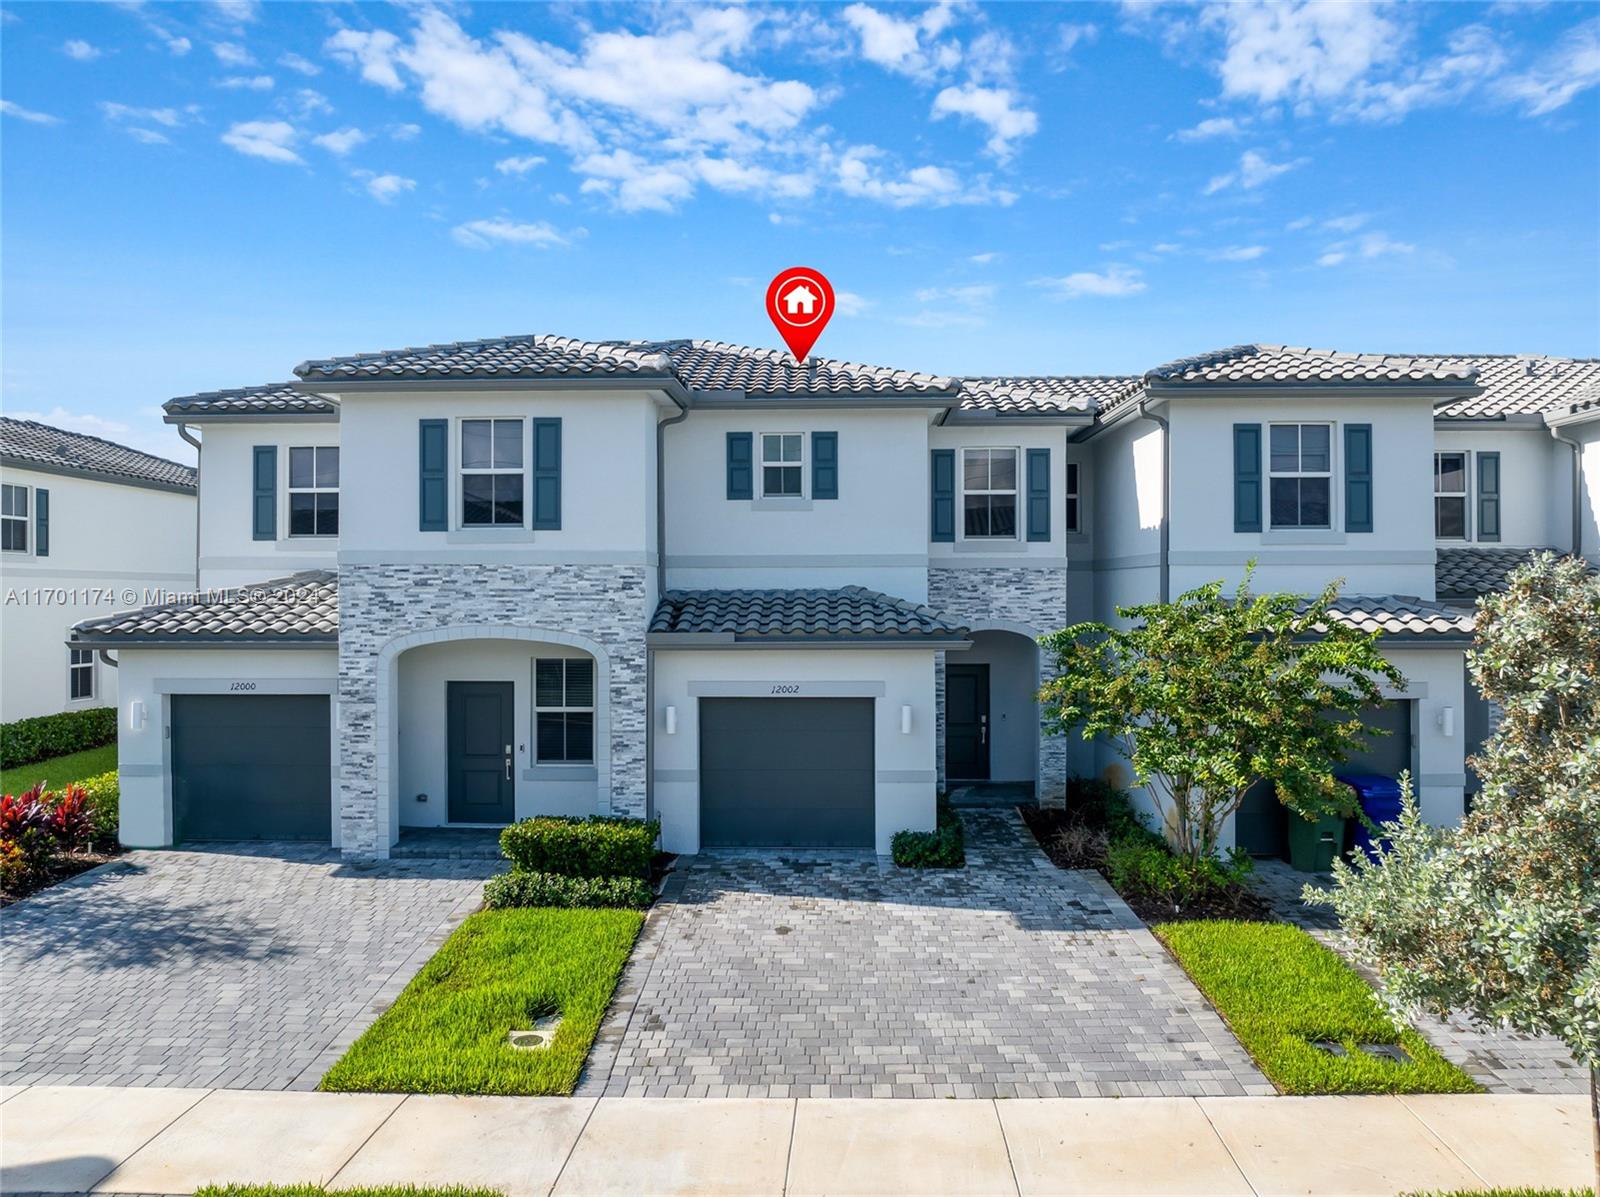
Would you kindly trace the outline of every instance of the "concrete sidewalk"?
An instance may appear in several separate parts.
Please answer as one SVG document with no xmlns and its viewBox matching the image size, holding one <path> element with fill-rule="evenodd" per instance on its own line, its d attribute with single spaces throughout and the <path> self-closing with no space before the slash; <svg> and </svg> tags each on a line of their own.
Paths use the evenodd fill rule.
<svg viewBox="0 0 1600 1197">
<path fill-rule="evenodd" d="M 470 1184 L 523 1194 L 1336 1194 L 1340 1197 L 1487 1186 L 1579 1187 L 1592 1182 L 1587 1101 L 1579 1097 L 1482 1095 L 1429 1097 L 1030 1099 L 1000 1100 L 497 1098 L 35 1086 L 0 1090 L 0 1191 L 184 1194 L 211 1182 L 316 1182 L 336 1188 L 379 1183 Z"/>
</svg>

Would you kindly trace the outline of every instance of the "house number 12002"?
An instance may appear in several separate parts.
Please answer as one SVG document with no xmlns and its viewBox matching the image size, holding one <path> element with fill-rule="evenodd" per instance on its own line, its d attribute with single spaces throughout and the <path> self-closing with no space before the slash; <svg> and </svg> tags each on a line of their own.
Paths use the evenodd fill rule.
<svg viewBox="0 0 1600 1197">
<path fill-rule="evenodd" d="M 793 683 L 773 684 L 769 692 L 774 695 L 794 695 L 800 693 L 800 685 Z"/>
</svg>

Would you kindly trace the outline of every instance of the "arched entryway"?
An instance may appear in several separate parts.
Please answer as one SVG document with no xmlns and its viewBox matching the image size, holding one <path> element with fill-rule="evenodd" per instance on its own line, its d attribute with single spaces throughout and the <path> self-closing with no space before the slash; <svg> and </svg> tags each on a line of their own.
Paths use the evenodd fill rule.
<svg viewBox="0 0 1600 1197">
<path fill-rule="evenodd" d="M 945 772 L 949 788 L 967 783 L 1009 783 L 1035 790 L 1040 777 L 1040 731 L 1037 698 L 1040 681 L 1040 650 L 1032 635 L 1025 628 L 993 627 L 971 631 L 972 648 L 945 655 Z"/>
</svg>

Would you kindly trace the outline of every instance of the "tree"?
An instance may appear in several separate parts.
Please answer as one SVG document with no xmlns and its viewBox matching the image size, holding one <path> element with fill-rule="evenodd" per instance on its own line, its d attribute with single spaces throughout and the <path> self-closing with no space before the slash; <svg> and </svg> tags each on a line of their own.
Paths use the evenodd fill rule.
<svg viewBox="0 0 1600 1197">
<path fill-rule="evenodd" d="M 1558 1036 L 1589 1069 L 1595 1118 L 1597 1189 L 1600 1193 L 1600 581 L 1581 560 L 1543 553 L 1510 575 L 1506 592 L 1480 598 L 1469 668 L 1480 692 L 1504 712 L 1498 729 L 1472 762 L 1483 785 L 1471 811 L 1457 828 L 1442 830 L 1425 826 L 1409 793 L 1389 852 L 1376 862 L 1336 865 L 1332 893 L 1307 890 L 1307 899 L 1332 902 L 1360 957 L 1377 970 L 1389 998 L 1400 1010 L 1462 1011 L 1479 1022 Z"/>
<path fill-rule="evenodd" d="M 1290 594 L 1251 594 L 1252 563 L 1232 598 L 1217 581 L 1183 594 L 1174 602 L 1117 609 L 1127 628 L 1084 622 L 1041 639 L 1058 672 L 1040 691 L 1047 716 L 1065 732 L 1078 727 L 1085 738 L 1108 736 L 1130 762 L 1135 780 L 1151 794 L 1174 849 L 1194 861 L 1215 854 L 1224 820 L 1237 811 L 1246 792 L 1259 781 L 1271 781 L 1284 804 L 1308 819 L 1349 809 L 1353 797 L 1331 773 L 1370 733 L 1359 721 L 1360 710 L 1381 700 L 1380 680 L 1403 687 L 1404 677 L 1377 651 L 1377 639 L 1329 616 L 1340 586 L 1335 581 L 1311 601 Z"/>
</svg>

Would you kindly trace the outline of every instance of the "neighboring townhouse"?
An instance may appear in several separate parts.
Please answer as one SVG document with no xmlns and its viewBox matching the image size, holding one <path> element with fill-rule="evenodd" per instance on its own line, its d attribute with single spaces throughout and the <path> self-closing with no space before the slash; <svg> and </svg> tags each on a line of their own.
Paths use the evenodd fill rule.
<svg viewBox="0 0 1600 1197">
<path fill-rule="evenodd" d="M 73 644 L 115 653 L 123 685 L 123 838 L 138 845 L 236 837 L 328 839 L 355 856 L 385 855 L 410 828 L 496 826 L 539 812 L 659 816 L 668 850 L 775 845 L 886 847 L 895 830 L 932 827 L 938 791 L 982 780 L 1019 784 L 1058 802 L 1067 776 L 1106 768 L 1110 749 L 1043 733 L 1035 695 L 1047 671 L 1036 636 L 1257 565 L 1256 587 L 1308 592 L 1342 576 L 1341 619 L 1376 631 L 1410 683 L 1366 718 L 1388 732 L 1356 766 L 1415 775 L 1430 820 L 1460 818 L 1473 727 L 1465 665 L 1473 598 L 1536 546 L 1594 549 L 1593 362 L 1372 355 L 1245 345 L 1127 377 L 949 378 L 700 341 L 587 342 L 541 334 L 303 362 L 294 382 L 173 399 L 167 417 L 202 438 L 201 584 L 234 590 L 80 624 Z M 1266 796 L 1239 819 L 1238 842 L 1266 852 L 1283 830 Z"/>
<path fill-rule="evenodd" d="M 0 721 L 117 704 L 117 674 L 94 650 L 65 643 L 74 623 L 139 604 L 156 603 L 194 591 L 197 505 L 194 469 L 113 442 L 27 420 L 0 417 L 0 650 L 5 667 L 0 686 Z"/>
</svg>

